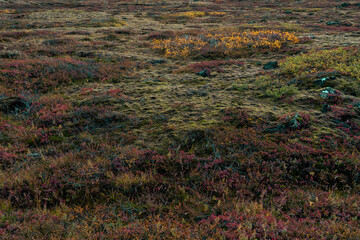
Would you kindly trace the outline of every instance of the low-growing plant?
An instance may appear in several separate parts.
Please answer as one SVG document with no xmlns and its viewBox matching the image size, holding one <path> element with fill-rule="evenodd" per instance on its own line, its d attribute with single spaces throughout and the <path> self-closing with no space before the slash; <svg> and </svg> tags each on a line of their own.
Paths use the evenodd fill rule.
<svg viewBox="0 0 360 240">
<path fill-rule="evenodd" d="M 26 1 L 1 1 L 0 26 L 4 31 L 0 35 L 0 189 L 0 239 L 177 239 L 230 239 L 360 239 L 360 161 L 360 87 L 358 70 L 359 60 L 358 47 L 307 52 L 314 40 L 319 48 L 342 42 L 355 43 L 356 32 L 341 37 L 334 31 L 349 31 L 356 28 L 358 3 L 341 3 L 337 0 L 323 1 L 261 1 L 233 0 L 195 1 L 187 6 L 179 1 L 106 1 L 107 5 L 92 1 L 34 1 L 42 4 L 30 4 Z M 154 16 L 186 25 L 166 25 L 154 20 L 137 28 L 133 23 L 124 30 L 121 20 L 140 24 Z M 302 32 L 315 30 L 317 24 L 320 30 L 330 29 L 332 35 L 316 34 L 300 37 L 287 31 Z M 150 52 L 151 46 L 168 57 L 177 59 L 164 60 Z M 277 61 L 286 55 L 298 55 L 283 60 L 278 70 L 265 70 L 277 67 Z M 16 9 L 15 14 L 3 10 Z M 129 57 L 120 57 L 121 51 Z"/>
<path fill-rule="evenodd" d="M 101 81 L 110 80 L 115 77 L 117 77 L 126 69 L 116 68 L 111 65 L 85 61 L 81 61 L 70 58 L 49 58 L 42 60 L 29 59 L 25 60 L 15 60 L 5 61 L 0 64 L 0 83 L 4 84 L 18 91 L 33 91 L 46 92 L 52 89 L 68 85 L 74 82 L 95 81 Z"/>
<path fill-rule="evenodd" d="M 205 14 L 212 16 L 223 16 L 227 14 L 226 12 L 208 12 Z"/>
<path fill-rule="evenodd" d="M 207 61 L 191 64 L 186 67 L 186 68 L 175 71 L 178 72 L 187 72 L 198 73 L 202 71 L 207 70 L 210 72 L 213 71 L 221 72 L 225 71 L 220 67 L 224 66 L 229 65 L 243 66 L 243 62 L 235 60 L 220 61 L 218 60 L 213 60 L 211 61 Z"/>
<path fill-rule="evenodd" d="M 115 17 L 111 17 L 107 19 L 100 19 L 102 20 L 93 19 L 92 21 L 85 23 L 87 24 L 91 27 L 121 27 L 126 25 L 127 24 L 123 21 Z"/>
<path fill-rule="evenodd" d="M 149 40 L 160 40 L 167 39 L 174 36 L 175 34 L 175 32 L 171 31 L 164 31 L 162 32 L 158 32 L 152 33 L 148 35 L 147 35 L 146 39 Z"/>
<path fill-rule="evenodd" d="M 345 75 L 351 76 L 359 80 L 360 78 L 360 50 L 356 47 L 349 47 L 347 48 L 339 48 L 328 50 L 312 51 L 309 53 L 303 54 L 296 56 L 289 57 L 280 63 L 280 73 L 291 76 L 300 77 L 304 77 L 308 74 L 311 74 L 321 72 L 332 72 L 336 71 L 341 73 Z"/>
<path fill-rule="evenodd" d="M 0 14 L 12 14 L 16 12 L 16 10 L 14 9 L 2 9 L 1 11 L 0 9 Z"/>
<path fill-rule="evenodd" d="M 0 33 L 0 38 L 4 41 L 10 41 L 10 39 L 15 39 L 17 40 L 22 38 L 31 37 L 40 37 L 38 36 L 45 37 L 53 37 L 58 35 L 57 33 L 53 31 L 42 30 L 39 30 L 35 31 L 12 31 L 4 32 Z"/>
<path fill-rule="evenodd" d="M 270 88 L 265 90 L 265 92 L 261 95 L 263 96 L 277 99 L 294 96 L 295 95 L 299 92 L 298 91 L 297 87 L 293 86 L 283 85 L 283 86 L 275 88 L 270 87 Z"/>
<path fill-rule="evenodd" d="M 249 127 L 251 124 L 251 120 L 252 120 L 246 110 L 247 109 L 243 110 L 230 108 L 225 110 L 225 117 L 222 119 L 226 122 L 228 122 L 232 125 L 238 127 Z"/>
<path fill-rule="evenodd" d="M 165 15 L 160 18 L 167 19 L 178 19 L 176 18 L 182 19 L 180 18 L 190 19 L 200 17 L 202 17 L 206 15 L 204 12 L 196 11 L 189 11 L 185 12 L 182 12 L 170 14 Z"/>
<path fill-rule="evenodd" d="M 180 58 L 193 57 L 198 55 L 205 56 L 209 55 L 220 56 L 240 56 L 253 51 L 275 51 L 280 49 L 288 43 L 297 43 L 298 41 L 297 37 L 291 33 L 274 31 L 268 30 L 270 31 L 258 31 L 236 32 L 231 33 L 209 34 L 194 36 L 184 36 L 162 40 L 153 40 L 153 49 L 164 53 L 166 57 L 182 57 Z"/>
</svg>

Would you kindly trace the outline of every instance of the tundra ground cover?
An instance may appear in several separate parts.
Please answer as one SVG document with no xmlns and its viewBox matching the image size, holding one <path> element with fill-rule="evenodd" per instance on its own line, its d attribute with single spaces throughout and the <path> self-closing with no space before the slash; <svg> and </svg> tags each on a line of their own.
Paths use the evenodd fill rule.
<svg viewBox="0 0 360 240">
<path fill-rule="evenodd" d="M 184 36 L 163 40 L 154 40 L 153 45 L 153 49 L 163 51 L 166 57 L 180 57 L 185 58 L 190 56 L 199 55 L 206 56 L 211 54 L 215 57 L 223 57 L 221 56 L 229 57 L 240 56 L 248 53 L 249 49 L 253 51 L 265 51 L 263 50 L 275 51 L 280 49 L 287 43 L 296 43 L 299 41 L 296 36 L 288 32 L 268 31 L 252 31 L 248 32 L 238 32 L 214 34 L 206 34 L 198 36 Z"/>
<path fill-rule="evenodd" d="M 185 1 L 107 1 L 105 5 L 95 1 L 35 1 L 0 2 L 0 239 L 359 239 L 360 130 L 359 41 L 359 7 L 356 2 L 320 1 L 234 1 L 194 2 L 190 5 Z"/>
<path fill-rule="evenodd" d="M 309 53 L 300 55 L 287 59 L 281 66 L 281 73 L 285 74 L 289 74 L 297 76 L 303 76 L 310 73 L 324 72 L 327 71 L 332 72 L 336 71 L 344 75 L 348 75 L 353 77 L 358 80 L 360 79 L 360 54 L 358 48 L 341 48 L 328 50 L 316 51 Z"/>
<path fill-rule="evenodd" d="M 43 60 L 37 59 L 11 60 L 3 62 L 0 67 L 1 71 L 0 81 L 9 87 L 11 91 L 27 91 L 29 90 L 41 92 L 47 92 L 54 88 L 65 86 L 75 82 L 90 81 L 103 81 L 110 80 L 116 77 L 121 77 L 121 73 L 125 71 L 120 64 L 118 66 L 93 62 L 85 62 L 70 58 L 52 58 Z"/>
</svg>

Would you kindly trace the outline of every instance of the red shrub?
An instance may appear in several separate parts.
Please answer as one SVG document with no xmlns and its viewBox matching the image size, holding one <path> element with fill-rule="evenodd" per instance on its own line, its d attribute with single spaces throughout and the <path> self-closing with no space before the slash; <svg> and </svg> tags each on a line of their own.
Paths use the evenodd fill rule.
<svg viewBox="0 0 360 240">
<path fill-rule="evenodd" d="M 12 88 L 21 91 L 27 90 L 34 91 L 46 92 L 51 89 L 70 84 L 73 82 L 84 81 L 91 81 L 110 80 L 115 77 L 124 72 L 128 65 L 125 65 L 121 68 L 108 65 L 91 62 L 86 62 L 68 58 L 59 58 L 55 59 L 35 60 L 15 60 L 4 62 L 0 64 L 0 81 Z"/>
</svg>

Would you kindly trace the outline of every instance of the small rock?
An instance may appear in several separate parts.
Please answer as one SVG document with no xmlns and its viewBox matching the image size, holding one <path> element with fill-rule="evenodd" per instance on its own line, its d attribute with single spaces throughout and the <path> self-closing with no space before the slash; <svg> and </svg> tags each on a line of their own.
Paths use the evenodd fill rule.
<svg viewBox="0 0 360 240">
<path fill-rule="evenodd" d="M 127 29 L 119 29 L 121 30 L 117 30 L 113 33 L 127 35 L 131 35 L 132 34 L 131 30 Z"/>
<path fill-rule="evenodd" d="M 296 129 L 300 128 L 300 124 L 301 125 L 298 120 L 299 116 L 300 117 L 298 113 L 291 119 L 290 119 L 288 123 L 287 122 L 288 127 L 292 129 Z"/>
<path fill-rule="evenodd" d="M 0 52 L 0 56 L 1 58 L 5 58 L 14 59 L 19 57 L 20 56 L 20 52 L 15 50 L 13 51 L 2 51 Z"/>
<path fill-rule="evenodd" d="M 321 91 L 320 96 L 323 98 L 327 98 L 329 94 L 336 94 L 339 92 L 334 89 L 330 87 L 327 87 L 325 90 Z"/>
<path fill-rule="evenodd" d="M 18 110 L 22 110 L 28 107 L 28 104 L 22 99 L 18 97 L 6 97 L 2 99 L 0 97 L 0 111 L 5 113 L 9 113 L 14 112 Z"/>
<path fill-rule="evenodd" d="M 315 85 L 319 85 L 321 86 L 326 82 L 330 80 L 332 80 L 336 79 L 336 76 L 332 76 L 330 77 L 326 77 L 319 79 L 318 79 L 313 82 Z"/>
<path fill-rule="evenodd" d="M 324 113 L 325 113 L 331 110 L 331 109 L 330 105 L 326 104 L 325 103 L 322 107 L 321 112 Z"/>
<path fill-rule="evenodd" d="M 95 53 L 93 52 L 83 51 L 81 51 L 75 54 L 80 57 L 94 57 L 95 55 Z"/>
<path fill-rule="evenodd" d="M 201 71 L 195 74 L 203 77 L 210 77 L 210 70 L 206 69 L 202 71 Z"/>
<path fill-rule="evenodd" d="M 277 132 L 282 132 L 288 130 L 295 130 L 300 129 L 307 126 L 303 123 L 301 115 L 298 113 L 296 113 L 294 117 L 291 118 L 289 117 L 286 118 L 285 121 L 279 124 L 276 124 L 276 126 L 265 129 L 264 132 L 272 133 Z"/>
<path fill-rule="evenodd" d="M 352 4 L 347 3 L 343 3 L 340 5 L 336 7 L 340 8 L 344 8 L 349 6 Z"/>
<path fill-rule="evenodd" d="M 334 21 L 330 21 L 325 23 L 330 26 L 331 25 L 339 25 L 342 23 L 336 20 Z"/>
<path fill-rule="evenodd" d="M 162 64 L 166 63 L 166 60 L 162 59 L 153 59 L 155 60 L 150 60 L 149 63 L 153 65 Z"/>
<path fill-rule="evenodd" d="M 278 62 L 276 61 L 271 61 L 267 63 L 266 63 L 263 68 L 263 69 L 267 70 L 274 69 L 279 67 L 278 64 Z"/>
</svg>

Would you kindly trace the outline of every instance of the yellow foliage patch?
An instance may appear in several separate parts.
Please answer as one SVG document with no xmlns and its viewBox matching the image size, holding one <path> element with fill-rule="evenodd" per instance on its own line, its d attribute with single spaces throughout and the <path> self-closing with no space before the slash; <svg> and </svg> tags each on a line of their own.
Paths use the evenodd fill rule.
<svg viewBox="0 0 360 240">
<path fill-rule="evenodd" d="M 13 9 L 2 9 L 4 10 L 0 10 L 0 14 L 11 14 L 17 12 Z"/>
<path fill-rule="evenodd" d="M 211 16 L 217 16 L 226 15 L 226 13 L 224 12 L 208 12 L 207 14 Z"/>
<path fill-rule="evenodd" d="M 153 49 L 158 50 L 164 53 L 166 57 L 180 57 L 184 58 L 189 56 L 196 55 L 202 52 L 211 51 L 220 53 L 227 56 L 233 55 L 237 55 L 242 51 L 248 49 L 264 49 L 277 50 L 287 43 L 297 43 L 299 40 L 295 35 L 287 32 L 281 32 L 269 30 L 267 31 L 256 31 L 238 32 L 214 34 L 210 34 L 194 36 L 184 36 L 162 40 L 153 40 Z"/>
<path fill-rule="evenodd" d="M 174 18 L 190 18 L 188 19 L 192 18 L 201 17 L 205 16 L 205 13 L 204 12 L 196 11 L 186 11 L 188 12 L 183 12 L 171 14 L 167 15 L 167 17 Z"/>
</svg>

